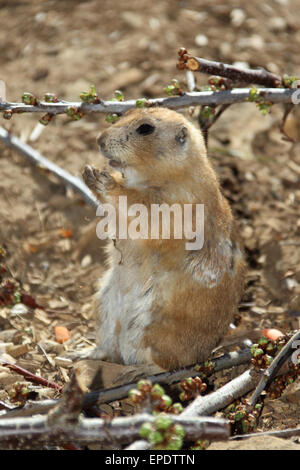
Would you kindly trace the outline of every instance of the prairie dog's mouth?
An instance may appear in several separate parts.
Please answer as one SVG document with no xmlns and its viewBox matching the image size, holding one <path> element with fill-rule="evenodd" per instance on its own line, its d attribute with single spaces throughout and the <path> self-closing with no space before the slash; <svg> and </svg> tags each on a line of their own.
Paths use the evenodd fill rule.
<svg viewBox="0 0 300 470">
<path fill-rule="evenodd" d="M 122 166 L 124 166 L 121 162 L 120 160 L 114 159 L 110 159 L 109 157 L 109 165 L 114 168 L 124 167 Z"/>
<path fill-rule="evenodd" d="M 123 167 L 124 165 L 118 158 L 114 158 L 107 150 L 102 147 L 102 148 L 99 146 L 100 153 L 107 159 L 109 160 L 109 165 L 114 168 Z"/>
</svg>

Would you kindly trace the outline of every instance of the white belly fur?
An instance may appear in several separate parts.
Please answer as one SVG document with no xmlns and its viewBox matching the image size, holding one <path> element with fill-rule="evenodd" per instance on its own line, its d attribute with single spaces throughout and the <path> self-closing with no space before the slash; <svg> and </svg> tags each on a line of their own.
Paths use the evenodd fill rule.
<svg viewBox="0 0 300 470">
<path fill-rule="evenodd" d="M 151 320 L 150 310 L 154 300 L 153 291 L 151 287 L 151 279 L 144 280 L 141 266 L 133 267 L 128 267 L 122 265 L 115 265 L 106 272 L 101 282 L 101 286 L 97 295 L 99 300 L 100 310 L 97 314 L 100 315 L 98 337 L 98 345 L 102 350 L 106 352 L 109 360 L 121 361 L 127 364 L 142 363 L 151 362 L 151 358 L 150 351 L 141 346 L 141 342 L 144 330 Z M 140 278 L 140 282 L 132 281 Z M 120 334 L 115 334 L 118 329 Z"/>
</svg>

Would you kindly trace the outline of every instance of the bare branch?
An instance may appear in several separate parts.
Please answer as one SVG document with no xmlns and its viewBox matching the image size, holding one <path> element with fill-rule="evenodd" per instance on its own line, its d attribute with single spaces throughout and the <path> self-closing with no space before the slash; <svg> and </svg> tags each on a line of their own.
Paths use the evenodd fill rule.
<svg viewBox="0 0 300 470">
<path fill-rule="evenodd" d="M 251 84 L 258 84 L 267 87 L 272 87 L 276 88 L 283 85 L 282 77 L 269 72 L 264 69 L 253 69 L 237 67 L 235 66 L 205 59 L 189 55 L 185 49 L 182 49 L 178 52 L 180 57 L 178 65 L 178 69 L 187 69 L 194 72 L 201 72 L 210 75 L 215 75 L 228 78 L 233 82 L 241 82 Z"/>
<path fill-rule="evenodd" d="M 39 102 L 36 106 L 26 105 L 22 103 L 4 102 L 0 102 L 0 112 L 10 110 L 14 113 L 48 113 L 53 115 L 64 114 L 69 107 L 73 107 L 83 114 L 100 113 L 111 113 L 120 115 L 132 108 L 136 108 L 137 100 L 122 101 L 124 102 L 114 101 L 103 101 L 97 104 L 91 104 L 80 102 L 61 102 L 53 103 Z M 150 99 L 145 101 L 145 107 L 158 106 L 173 109 L 178 109 L 192 106 L 203 105 L 214 106 L 212 105 L 230 104 L 247 101 L 250 95 L 251 88 L 237 88 L 231 90 L 217 91 L 187 92 L 179 96 L 171 97 Z M 282 88 L 258 88 L 257 91 L 260 96 L 267 101 L 275 103 L 292 103 L 291 98 L 296 89 Z"/>
<path fill-rule="evenodd" d="M 63 423 L 50 423 L 47 417 L 38 415 L 33 417 L 23 418 L 4 419 L 0 420 L 0 444 L 8 446 L 19 446 L 18 440 L 22 442 L 22 447 L 27 446 L 32 444 L 36 446 L 50 441 L 52 445 L 68 442 L 85 443 L 95 442 L 105 444 L 110 444 L 115 442 L 119 444 L 125 444 L 139 438 L 139 431 L 142 424 L 146 422 L 153 423 L 157 417 L 147 414 L 137 414 L 129 417 L 120 417 L 109 421 L 98 418 L 83 418 L 75 425 L 63 425 Z M 206 439 L 217 439 L 219 440 L 228 439 L 229 435 L 229 430 L 228 421 L 214 418 L 188 417 L 174 416 L 171 417 L 174 424 L 179 424 L 183 426 L 185 430 L 185 437 L 187 440 Z"/>
</svg>

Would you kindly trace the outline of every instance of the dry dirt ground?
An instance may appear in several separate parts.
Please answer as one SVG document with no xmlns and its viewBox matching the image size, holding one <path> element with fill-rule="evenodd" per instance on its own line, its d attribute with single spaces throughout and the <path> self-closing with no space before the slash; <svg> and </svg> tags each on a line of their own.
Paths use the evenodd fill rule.
<svg viewBox="0 0 300 470">
<path fill-rule="evenodd" d="M 149 2 L 144 0 L 120 1 L 60 1 L 0 1 L 1 28 L 0 33 L 0 78 L 7 83 L 7 100 L 18 101 L 25 90 L 40 96 L 50 91 L 63 99 L 78 99 L 78 95 L 94 84 L 102 98 L 110 99 L 115 89 L 121 89 L 127 98 L 163 96 L 163 88 L 175 77 L 185 87 L 185 74 L 176 69 L 177 51 L 181 45 L 200 56 L 229 63 L 246 62 L 252 67 L 264 66 L 273 72 L 300 76 L 299 56 L 300 44 L 300 4 L 298 0 L 279 0 L 243 2 L 233 1 L 171 1 Z M 36 304 L 23 297 L 25 307 L 19 304 L 19 293 L 14 297 L 15 305 L 0 305 L 0 345 L 2 357 L 64 386 L 73 370 L 55 359 L 67 349 L 83 347 L 94 341 L 94 323 L 90 309 L 91 299 L 104 268 L 103 244 L 95 237 L 95 213 L 56 178 L 31 166 L 24 158 L 0 144 L 0 246 L 7 252 L 1 261 L 6 270 L 2 275 L 5 282 L 12 278 L 19 282 L 22 292 L 32 296 Z M 233 105 L 212 129 L 209 141 L 209 153 L 221 180 L 224 191 L 231 203 L 244 240 L 249 268 L 245 293 L 241 306 L 238 331 L 252 331 L 257 328 L 274 327 L 284 332 L 299 328 L 300 310 L 300 232 L 299 206 L 300 144 L 284 141 L 279 129 L 283 108 L 274 106 L 270 114 L 264 117 L 254 104 Z M 89 116 L 74 124 L 65 117 L 58 117 L 35 139 L 32 134 L 37 122 L 37 115 L 19 115 L 8 121 L 1 120 L 2 125 L 71 173 L 80 175 L 85 164 L 101 165 L 95 137 L 106 126 L 103 115 Z M 282 429 L 300 424 L 299 379 L 292 392 L 272 401 L 267 399 L 258 430 Z M 0 366 L 0 400 L 9 403 L 9 393 L 20 376 Z M 285 129 L 296 140 L 300 141 L 299 108 L 295 108 Z M 70 330 L 71 340 L 62 346 L 55 341 L 54 327 L 61 324 Z M 59 395 L 53 389 L 31 385 L 37 399 Z M 117 415 L 131 412 L 119 402 L 106 407 L 106 412 Z M 238 372 L 220 374 L 224 382 Z M 205 84 L 208 78 L 198 75 L 197 84 Z M 275 448 L 286 448 L 286 440 L 280 445 L 276 439 Z"/>
</svg>

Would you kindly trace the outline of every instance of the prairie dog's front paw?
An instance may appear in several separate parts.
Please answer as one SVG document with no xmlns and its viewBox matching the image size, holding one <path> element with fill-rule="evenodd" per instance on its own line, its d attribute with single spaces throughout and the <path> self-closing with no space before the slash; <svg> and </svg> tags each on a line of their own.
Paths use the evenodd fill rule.
<svg viewBox="0 0 300 470">
<path fill-rule="evenodd" d="M 87 186 L 92 190 L 98 193 L 104 194 L 115 186 L 115 181 L 109 173 L 105 171 L 100 171 L 89 165 L 86 165 L 83 172 L 83 179 Z"/>
</svg>

